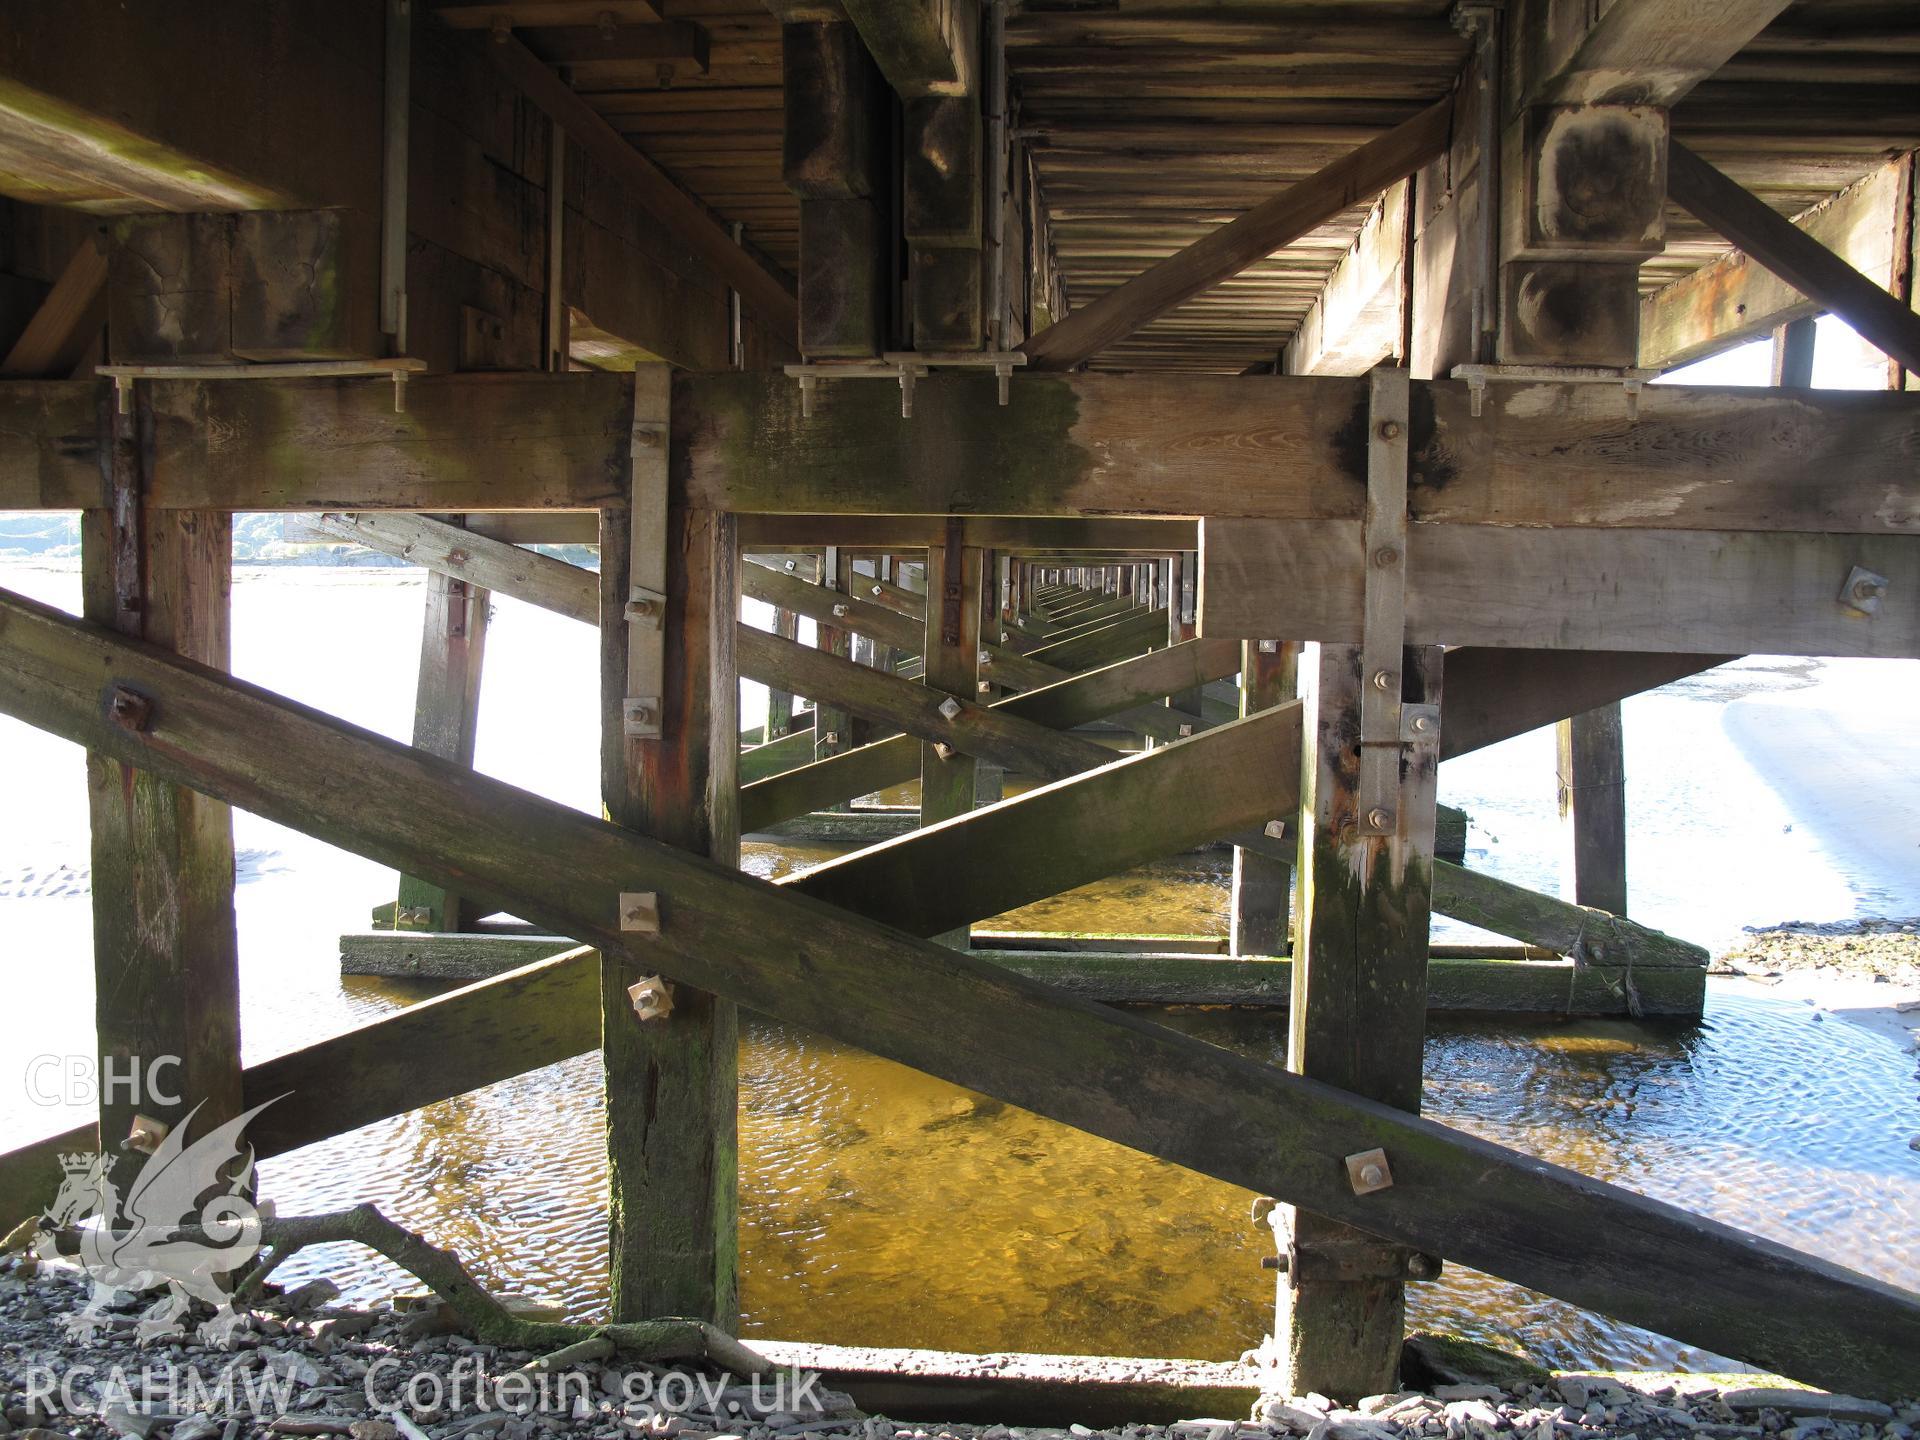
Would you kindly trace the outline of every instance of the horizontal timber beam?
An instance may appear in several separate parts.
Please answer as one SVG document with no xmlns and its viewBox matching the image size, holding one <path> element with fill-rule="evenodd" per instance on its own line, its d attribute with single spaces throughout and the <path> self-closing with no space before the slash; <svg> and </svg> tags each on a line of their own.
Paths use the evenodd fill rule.
<svg viewBox="0 0 1920 1440">
<path fill-rule="evenodd" d="M 1146 556 L 1194 549 L 1198 528 L 1193 520 L 969 515 L 964 518 L 962 536 L 965 546 L 1017 551 L 1070 552 L 1092 550 L 1105 552 L 1136 551 Z M 945 518 L 915 515 L 825 514 L 821 515 L 743 514 L 737 526 L 743 550 L 816 550 L 829 545 L 846 548 L 919 549 L 945 543 Z"/>
<path fill-rule="evenodd" d="M 1222 226 L 1041 331 L 1023 346 L 1033 368 L 1058 370 L 1074 368 L 1188 300 L 1222 282 L 1418 170 L 1445 152 L 1452 128 L 1453 101 L 1450 96 Z"/>
<path fill-rule="evenodd" d="M 1429 1012 L 1574 1016 L 1630 1015 L 1626 981 L 1631 980 L 1644 1016 L 1699 1016 L 1705 996 L 1704 969 L 1641 969 L 1549 959 L 1430 953 L 1427 969 Z M 1147 947 L 1125 950 L 1079 950 L 978 948 L 974 955 L 1070 995 L 1109 1004 L 1228 1005 L 1284 1010 L 1290 1006 L 1291 961 L 1282 957 L 1235 957 Z M 567 938 L 379 931 L 341 935 L 341 974 L 477 980 L 575 947 Z"/>
<path fill-rule="evenodd" d="M 1721 533 L 1681 530 L 1584 530 L 1420 524 L 1408 527 L 1406 643 L 1695 653 L 1700 651 L 1888 658 L 1920 656 L 1920 535 Z M 1199 630 L 1214 638 L 1254 638 L 1277 633 L 1308 640 L 1354 643 L 1361 637 L 1363 564 L 1361 526 L 1354 522 L 1208 521 L 1203 526 Z M 1840 598 L 1856 565 L 1888 580 L 1874 613 L 1865 613 Z"/>
<path fill-rule="evenodd" d="M 1055 729 L 1066 729 L 1110 716 L 1131 718 L 1153 698 L 1178 693 L 1238 670 L 1238 648 L 1231 642 L 1189 641 L 997 701 L 991 708 Z M 920 743 L 912 737 L 895 737 L 835 755 L 767 780 L 741 786 L 740 815 L 742 832 L 754 831 L 915 778 L 920 766 Z M 1163 739 L 1176 738 L 1180 712 L 1162 709 Z"/>
<path fill-rule="evenodd" d="M 1668 191 L 1670 198 L 1824 309 L 1846 321 L 1858 334 L 1912 371 L 1920 371 L 1920 314 L 1865 276 L 1846 261 L 1678 141 L 1670 143 L 1668 157 Z"/>
<path fill-rule="evenodd" d="M 1692 1344 L 1813 1383 L 1879 1396 L 1920 1390 L 1920 1296 L 1776 1243 L 1245 1058 L 1133 1016 L 1057 994 L 1045 986 L 529 794 L 10 594 L 0 593 L 0 711 L 220 800 L 468 894 L 637 966 L 1143 1152 Z M 1366 1196 L 1354 1195 L 1343 1157 L 1374 1146 L 1387 1150 L 1396 1183 Z M 638 890 L 661 895 L 658 934 L 620 929 L 621 895 Z M 144 731 L 115 724 L 107 699 L 120 686 L 149 702 Z"/>
<path fill-rule="evenodd" d="M 903 421 L 883 386 L 852 382 L 831 388 L 808 419 L 785 377 L 748 373 L 676 377 L 672 482 L 680 504 L 740 512 L 855 513 L 1196 516 L 1358 520 L 1365 502 L 1363 448 L 1352 443 L 1367 388 L 1358 377 L 1016 375 L 1008 407 L 998 406 L 993 380 L 935 374 L 918 383 L 914 419 Z M 1649 387 L 1630 415 L 1627 397 L 1608 385 L 1493 385 L 1477 418 L 1462 382 L 1413 382 L 1410 508 L 1413 519 L 1462 524 L 1878 533 L 1920 527 L 1910 495 L 1920 406 L 1910 394 Z M 407 382 L 407 411 L 396 415 L 386 380 L 151 382 L 156 446 L 145 498 L 157 508 L 318 511 L 580 511 L 620 502 L 631 441 L 631 379 L 619 374 L 430 375 Z M 100 504 L 99 417 L 107 386 L 89 381 L 0 382 L 0 509 L 83 509 Z"/>
<path fill-rule="evenodd" d="M 1358 520 L 1365 501 L 1364 377 L 1142 375 L 1014 375 L 1008 406 L 999 407 L 994 380 L 935 373 L 917 383 L 913 418 L 900 417 L 897 391 L 866 381 L 828 386 L 807 418 L 791 380 L 758 374 L 684 377 L 675 384 L 673 483 L 690 506 L 739 511 L 1154 515 Z M 1920 445 L 1920 404 L 1907 394 L 1657 386 L 1631 399 L 1619 387 L 1594 384 L 1492 384 L 1477 417 L 1466 384 L 1450 381 L 1412 382 L 1409 510 L 1413 519 L 1465 524 L 1878 532 L 1920 529 L 1920 507 L 1887 499 L 1912 494 L 1912 455 Z"/>
</svg>

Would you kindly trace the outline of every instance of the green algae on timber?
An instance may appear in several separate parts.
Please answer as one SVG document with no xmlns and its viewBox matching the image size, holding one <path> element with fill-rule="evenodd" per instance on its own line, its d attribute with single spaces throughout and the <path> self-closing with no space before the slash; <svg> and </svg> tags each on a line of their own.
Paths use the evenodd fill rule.
<svg viewBox="0 0 1920 1440">
<path fill-rule="evenodd" d="M 1062 376 L 1021 376 L 1011 385 L 1008 405 L 999 405 L 993 376 L 943 375 L 920 378 L 914 389 L 914 415 L 902 418 L 900 388 L 880 378 L 821 382 L 814 393 L 811 416 L 803 418 L 799 386 L 785 376 L 743 374 L 699 378 L 700 408 L 718 446 L 713 484 L 724 487 L 731 509 L 858 509 L 875 471 L 884 471 L 889 482 L 910 483 L 919 513 L 1041 514 L 1068 503 L 1099 462 L 1075 437 L 1081 402 L 1073 380 Z"/>
</svg>

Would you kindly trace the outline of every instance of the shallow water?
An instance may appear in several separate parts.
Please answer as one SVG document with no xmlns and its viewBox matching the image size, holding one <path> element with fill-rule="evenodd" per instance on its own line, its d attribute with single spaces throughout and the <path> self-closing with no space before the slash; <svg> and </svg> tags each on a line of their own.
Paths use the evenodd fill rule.
<svg viewBox="0 0 1920 1440">
<path fill-rule="evenodd" d="M 1246 1224 L 1247 1195 L 780 1025 L 752 1023 L 742 1045 L 742 1298 L 747 1334 L 859 1343 L 1229 1357 L 1258 1341 L 1271 1315 L 1272 1277 L 1257 1267 L 1267 1239 Z M 1920 1157 L 1905 1143 L 1920 1127 L 1912 1060 L 1883 1038 L 1783 1002 L 1715 994 L 1701 1026 L 1434 1022 L 1427 1045 L 1427 1112 L 1470 1131 L 1768 1234 L 1909 1287 L 1920 1285 Z M 1870 774 L 1851 727 L 1906 712 L 1920 666 L 1752 660 L 1628 703 L 1633 895 L 1640 917 L 1706 943 L 1723 944 L 1741 924 L 1920 911 L 1914 779 L 1896 765 Z M 586 1056 L 265 1164 L 264 1184 L 286 1213 L 371 1199 L 469 1257 L 493 1283 L 589 1312 L 601 1301 L 604 1213 L 598 1062 Z M 86 1054 L 92 1005 L 83 772 L 78 749 L 0 718 L 6 804 L 0 829 L 0 974 L 15 1005 L 5 1049 L 10 1070 L 40 1055 Z M 338 977 L 335 938 L 393 892 L 393 873 L 251 816 L 237 815 L 244 1038 L 249 1063 L 348 1027 L 430 993 L 421 986 Z M 245 677 L 400 738 L 408 734 L 422 590 L 417 572 L 242 570 L 236 584 L 236 669 Z M 480 768 L 582 808 L 597 808 L 593 637 L 584 627 L 498 600 L 479 750 Z M 1705 1363 L 1709 1358 L 1453 1268 L 1439 1285 L 1413 1287 L 1415 1323 L 1513 1339 L 1562 1364 Z M 1444 797 L 1474 814 L 1473 864 L 1526 884 L 1555 885 L 1551 734 L 1533 735 L 1447 766 Z M 1007 917 L 1030 928 L 1201 932 L 1220 929 L 1225 878 L 1178 865 L 1113 878 Z M 1168 1022 L 1267 1060 L 1283 1055 L 1285 1023 L 1272 1014 L 1169 1012 Z M 86 1119 L 84 1102 L 41 1104 L 10 1078 L 0 1088 L 0 1145 L 14 1144 Z M 78 590 L 71 571 L 0 564 L 0 584 L 71 606 Z M 749 846 L 748 867 L 768 874 L 828 852 Z M 308 1268 L 347 1262 L 368 1290 L 391 1279 L 352 1254 L 308 1260 Z M 1806 797 L 1826 784 L 1850 785 L 1848 813 L 1828 813 Z"/>
</svg>

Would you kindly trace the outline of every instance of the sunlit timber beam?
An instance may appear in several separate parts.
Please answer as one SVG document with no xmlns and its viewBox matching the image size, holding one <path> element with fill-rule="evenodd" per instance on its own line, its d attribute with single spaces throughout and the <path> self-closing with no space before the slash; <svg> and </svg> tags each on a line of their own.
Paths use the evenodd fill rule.
<svg viewBox="0 0 1920 1440">
<path fill-rule="evenodd" d="M 1920 1297 L 1778 1244 L 1254 1061 L 1131 1015 L 1069 997 L 976 959 L 632 833 L 0 591 L 0 712 L 411 874 L 459 889 L 616 958 L 1104 1138 L 1744 1362 L 1836 1389 L 1887 1396 L 1920 1390 Z M 1356 1196 L 1344 1158 L 1373 1147 L 1387 1151 L 1394 1184 Z M 658 928 L 624 929 L 622 895 L 657 895 Z"/>
</svg>

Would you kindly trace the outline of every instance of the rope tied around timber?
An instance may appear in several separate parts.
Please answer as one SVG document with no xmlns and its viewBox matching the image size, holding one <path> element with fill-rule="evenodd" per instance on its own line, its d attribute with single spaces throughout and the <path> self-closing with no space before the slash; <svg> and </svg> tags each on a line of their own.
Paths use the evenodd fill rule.
<svg viewBox="0 0 1920 1440">
<path fill-rule="evenodd" d="M 1622 918 L 1594 907 L 1580 906 L 1580 923 L 1572 943 L 1565 952 L 1575 966 L 1570 973 L 1566 1010 L 1572 1012 L 1579 973 L 1595 963 L 1588 953 L 1588 930 L 1597 918 L 1604 921 L 1609 932 L 1604 944 L 1606 957 L 1624 952 L 1624 962 L 1619 983 L 1600 977 L 1612 992 L 1624 999 L 1631 1019 L 1644 1019 L 1643 1003 L 1633 977 L 1634 966 L 1639 958 L 1639 949 L 1630 930 L 1623 928 Z"/>
</svg>

